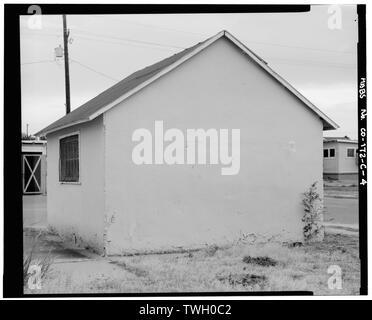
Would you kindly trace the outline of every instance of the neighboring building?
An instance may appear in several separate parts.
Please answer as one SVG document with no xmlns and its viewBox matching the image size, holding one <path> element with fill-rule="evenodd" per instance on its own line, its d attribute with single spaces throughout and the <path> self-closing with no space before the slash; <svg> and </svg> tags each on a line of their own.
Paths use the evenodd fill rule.
<svg viewBox="0 0 372 320">
<path fill-rule="evenodd" d="M 358 160 L 357 156 L 358 148 L 358 140 L 352 140 L 346 136 L 344 137 L 328 137 L 324 138 L 323 145 L 323 175 L 324 179 L 346 180 L 353 181 L 358 181 Z"/>
<path fill-rule="evenodd" d="M 46 194 L 46 140 L 22 140 L 22 178 L 23 194 Z"/>
<path fill-rule="evenodd" d="M 210 243 L 219 244 L 236 240 L 252 233 L 264 236 L 277 236 L 282 239 L 302 240 L 303 194 L 314 181 L 319 181 L 319 191 L 322 195 L 322 156 L 323 130 L 336 129 L 337 125 L 270 68 L 265 62 L 225 30 L 213 37 L 155 64 L 136 72 L 49 126 L 39 133 L 48 135 L 48 218 L 50 226 L 60 234 L 103 253 L 112 254 L 200 247 Z M 132 150 L 138 143 L 132 141 L 132 133 L 139 128 L 147 128 L 153 132 L 156 120 L 163 120 L 165 129 L 177 128 L 184 132 L 190 128 L 240 129 L 240 172 L 236 175 L 220 175 L 220 165 L 136 165 L 132 159 Z"/>
</svg>

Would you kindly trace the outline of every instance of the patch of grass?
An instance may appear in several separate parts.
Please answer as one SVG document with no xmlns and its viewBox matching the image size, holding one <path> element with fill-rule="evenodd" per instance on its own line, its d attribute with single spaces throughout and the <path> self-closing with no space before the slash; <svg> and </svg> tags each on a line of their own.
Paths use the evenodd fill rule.
<svg viewBox="0 0 372 320">
<path fill-rule="evenodd" d="M 98 293 L 175 292 L 196 292 L 271 291 L 310 291 L 317 295 L 348 295 L 359 294 L 360 280 L 360 267 L 358 237 L 338 234 L 326 234 L 323 242 L 313 243 L 306 243 L 301 246 L 288 246 L 288 244 L 272 243 L 249 244 L 245 243 L 236 244 L 229 247 L 215 247 L 191 252 L 160 254 L 152 254 L 122 257 L 110 257 L 114 264 L 105 260 L 74 263 L 67 270 L 63 263 L 56 264 L 57 272 L 53 273 L 53 277 L 49 276 L 41 292 L 62 292 L 77 293 L 94 292 Z M 341 268 L 343 281 L 341 290 L 334 290 L 328 289 L 328 280 L 330 276 L 327 272 L 329 265 L 337 265 Z M 79 264 L 83 278 L 77 271 Z"/>
<path fill-rule="evenodd" d="M 244 287 L 261 286 L 263 286 L 265 281 L 267 281 L 267 277 L 263 275 L 250 274 L 246 274 L 242 273 L 244 274 L 230 274 L 227 276 L 217 276 L 217 279 L 223 282 L 227 281 L 231 286 L 235 286 L 240 285 Z"/>
<path fill-rule="evenodd" d="M 36 249 L 38 244 L 38 240 L 42 233 L 38 233 L 33 239 L 31 249 L 24 254 L 23 263 L 23 281 L 24 285 L 27 289 L 26 285 L 28 282 L 32 273 L 31 269 L 33 265 L 39 268 L 40 272 L 39 276 L 41 280 L 44 280 L 48 274 L 48 273 L 53 262 L 50 252 L 49 251 L 47 255 L 36 257 Z"/>
<path fill-rule="evenodd" d="M 29 271 L 33 256 L 33 248 L 29 253 L 24 256 L 23 261 L 23 283 L 26 284 L 30 276 Z"/>
<path fill-rule="evenodd" d="M 219 248 L 217 245 L 212 245 L 208 246 L 205 250 L 204 248 L 204 251 L 207 256 L 214 256 Z"/>
<path fill-rule="evenodd" d="M 298 241 L 294 241 L 296 242 L 287 242 L 283 244 L 287 246 L 290 248 L 301 247 L 303 246 L 303 243 Z"/>
</svg>

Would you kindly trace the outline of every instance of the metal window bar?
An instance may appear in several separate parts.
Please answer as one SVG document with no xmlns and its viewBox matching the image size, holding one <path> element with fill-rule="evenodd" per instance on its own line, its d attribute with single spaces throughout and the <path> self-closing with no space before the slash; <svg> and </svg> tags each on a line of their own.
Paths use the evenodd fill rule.
<svg viewBox="0 0 372 320">
<path fill-rule="evenodd" d="M 60 181 L 71 182 L 79 182 L 79 154 L 78 135 L 74 135 L 60 139 Z"/>
</svg>

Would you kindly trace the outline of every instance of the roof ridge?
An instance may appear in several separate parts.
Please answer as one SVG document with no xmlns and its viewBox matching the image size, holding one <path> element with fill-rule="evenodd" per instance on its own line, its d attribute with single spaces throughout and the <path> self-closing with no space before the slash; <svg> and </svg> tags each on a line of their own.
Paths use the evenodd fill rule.
<svg viewBox="0 0 372 320">
<path fill-rule="evenodd" d="M 56 121 L 37 133 L 36 135 L 46 134 L 80 123 L 89 121 L 116 105 L 126 98 L 135 93 L 189 59 L 222 37 L 226 38 L 239 48 L 268 73 L 293 94 L 322 119 L 324 130 L 337 128 L 338 126 L 289 83 L 277 73 L 269 67 L 267 62 L 234 37 L 227 31 L 227 30 L 223 30 L 218 33 L 192 46 L 170 56 L 132 73 L 115 84 Z"/>
</svg>

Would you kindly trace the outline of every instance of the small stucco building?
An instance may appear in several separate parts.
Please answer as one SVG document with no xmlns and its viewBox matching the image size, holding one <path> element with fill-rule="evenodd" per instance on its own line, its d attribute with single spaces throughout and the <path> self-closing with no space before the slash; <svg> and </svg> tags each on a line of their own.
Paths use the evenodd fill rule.
<svg viewBox="0 0 372 320">
<path fill-rule="evenodd" d="M 342 137 L 325 137 L 323 143 L 323 163 L 324 179 L 339 180 L 348 181 L 352 181 L 356 182 L 358 179 L 358 140 L 353 140 L 346 136 Z"/>
<path fill-rule="evenodd" d="M 21 153 L 22 157 L 22 186 L 24 195 L 29 195 L 46 194 L 46 175 L 47 171 L 46 152 L 46 147 L 47 141 L 38 139 L 34 140 L 22 140 L 22 149 Z"/>
<path fill-rule="evenodd" d="M 337 125 L 268 66 L 266 62 L 225 30 L 179 53 L 134 73 L 41 131 L 48 138 L 48 223 L 58 233 L 107 255 L 201 247 L 207 244 L 219 244 L 237 240 L 251 234 L 302 241 L 302 195 L 314 181 L 319 181 L 319 191 L 322 195 L 323 151 L 323 130 L 335 129 Z M 132 158 L 133 148 L 139 143 L 133 141 L 133 134 L 139 127 L 154 132 L 155 121 L 162 121 L 165 130 L 175 128 L 185 132 L 191 128 L 240 129 L 240 171 L 233 175 L 220 175 L 221 164 L 135 164 Z"/>
</svg>

